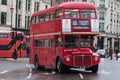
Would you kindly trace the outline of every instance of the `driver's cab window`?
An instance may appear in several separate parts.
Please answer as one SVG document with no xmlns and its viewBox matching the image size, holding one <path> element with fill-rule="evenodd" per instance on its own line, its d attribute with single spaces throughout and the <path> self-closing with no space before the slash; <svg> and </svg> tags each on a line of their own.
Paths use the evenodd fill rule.
<svg viewBox="0 0 120 80">
<path fill-rule="evenodd" d="M 68 48 L 78 48 L 79 46 L 79 37 L 74 35 L 66 35 L 65 38 L 65 47 Z"/>
<path fill-rule="evenodd" d="M 80 41 L 80 47 L 90 47 L 90 38 L 81 38 Z"/>
<path fill-rule="evenodd" d="M 56 36 L 56 47 L 62 47 L 63 45 L 63 41 L 62 36 Z"/>
</svg>

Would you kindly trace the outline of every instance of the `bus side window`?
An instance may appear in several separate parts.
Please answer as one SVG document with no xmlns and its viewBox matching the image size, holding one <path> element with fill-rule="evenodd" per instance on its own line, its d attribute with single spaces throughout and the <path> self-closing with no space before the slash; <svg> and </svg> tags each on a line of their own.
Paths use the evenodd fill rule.
<svg viewBox="0 0 120 80">
<path fill-rule="evenodd" d="M 45 17 L 45 21 L 49 21 L 49 14 L 46 14 Z"/>
<path fill-rule="evenodd" d="M 49 47 L 49 40 L 45 39 L 44 42 L 44 47 Z"/>
<path fill-rule="evenodd" d="M 50 15 L 50 20 L 53 20 L 54 18 L 54 12 L 51 12 Z"/>
<path fill-rule="evenodd" d="M 38 40 L 34 40 L 34 46 L 37 47 L 40 45 L 38 43 L 40 42 Z"/>
<path fill-rule="evenodd" d="M 40 22 L 44 22 L 44 16 L 42 14 L 39 18 L 39 20 Z"/>
<path fill-rule="evenodd" d="M 43 45 L 43 40 L 40 40 L 39 42 L 39 46 L 42 47 L 43 47 L 44 43 Z"/>
<path fill-rule="evenodd" d="M 31 22 L 33 25 L 35 22 L 35 17 L 32 17 Z"/>
<path fill-rule="evenodd" d="M 56 13 L 56 18 L 62 18 L 63 13 L 62 10 L 57 10 Z"/>
<path fill-rule="evenodd" d="M 36 23 L 40 22 L 39 21 L 39 16 L 36 16 Z"/>
<path fill-rule="evenodd" d="M 54 47 L 54 40 L 52 38 L 50 41 L 50 47 Z"/>
</svg>

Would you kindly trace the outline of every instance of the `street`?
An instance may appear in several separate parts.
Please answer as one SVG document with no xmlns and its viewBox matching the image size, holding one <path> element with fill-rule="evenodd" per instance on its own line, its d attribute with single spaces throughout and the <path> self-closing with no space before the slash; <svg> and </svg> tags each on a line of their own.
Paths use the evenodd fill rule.
<svg viewBox="0 0 120 80">
<path fill-rule="evenodd" d="M 15 61 L 16 60 L 10 59 L 11 58 L 5 59 L 1 58 L 0 61 L 0 80 L 119 80 L 120 72 L 119 70 L 120 66 L 120 60 L 116 60 L 114 57 L 113 60 L 109 60 L 108 58 L 101 58 L 101 61 L 99 66 L 99 70 L 97 74 L 92 74 L 94 73 L 84 71 L 79 69 L 73 69 L 68 73 L 63 74 L 55 73 L 55 71 L 53 70 L 48 69 L 42 70 L 43 69 L 38 70 L 34 69 L 34 66 L 30 64 L 29 63 L 29 59 L 27 58 L 19 58 L 19 59 Z"/>
</svg>

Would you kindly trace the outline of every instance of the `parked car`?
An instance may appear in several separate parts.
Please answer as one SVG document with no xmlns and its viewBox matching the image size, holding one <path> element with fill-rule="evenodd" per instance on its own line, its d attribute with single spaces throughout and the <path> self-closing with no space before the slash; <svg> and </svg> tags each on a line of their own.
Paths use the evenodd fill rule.
<svg viewBox="0 0 120 80">
<path fill-rule="evenodd" d="M 107 54 L 105 49 L 98 49 L 96 52 L 100 57 L 105 58 Z"/>
</svg>

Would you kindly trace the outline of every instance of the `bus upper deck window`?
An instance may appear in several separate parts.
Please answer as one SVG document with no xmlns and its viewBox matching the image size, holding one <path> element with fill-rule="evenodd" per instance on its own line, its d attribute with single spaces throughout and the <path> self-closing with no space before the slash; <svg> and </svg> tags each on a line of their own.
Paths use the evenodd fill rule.
<svg viewBox="0 0 120 80">
<path fill-rule="evenodd" d="M 49 14 L 46 14 L 45 17 L 45 21 L 49 21 Z"/>
<path fill-rule="evenodd" d="M 44 20 L 44 16 L 42 14 L 40 17 L 40 22 L 43 22 Z"/>
<path fill-rule="evenodd" d="M 39 16 L 36 16 L 36 23 L 40 22 L 39 21 Z"/>
<path fill-rule="evenodd" d="M 62 18 L 63 13 L 62 10 L 57 10 L 56 13 L 56 18 Z"/>
<path fill-rule="evenodd" d="M 35 22 L 35 17 L 32 17 L 31 23 L 34 24 Z"/>
<path fill-rule="evenodd" d="M 82 10 L 82 14 L 81 12 L 82 18 L 95 18 L 95 14 L 94 10 Z"/>
<path fill-rule="evenodd" d="M 50 15 L 50 20 L 53 20 L 54 18 L 54 12 L 51 12 Z"/>
<path fill-rule="evenodd" d="M 65 14 L 65 18 L 79 18 L 79 10 L 77 9 L 66 9 Z"/>
</svg>

